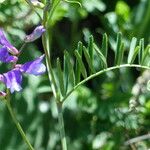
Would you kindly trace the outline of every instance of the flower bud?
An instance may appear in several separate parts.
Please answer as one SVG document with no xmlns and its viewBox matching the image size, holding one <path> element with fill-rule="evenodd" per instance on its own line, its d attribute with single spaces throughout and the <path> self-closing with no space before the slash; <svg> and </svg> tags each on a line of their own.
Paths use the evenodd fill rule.
<svg viewBox="0 0 150 150">
<path fill-rule="evenodd" d="M 44 27 L 42 25 L 37 27 L 36 27 L 33 32 L 29 35 L 28 34 L 25 38 L 25 42 L 32 42 L 41 37 L 44 32 L 46 31 Z"/>
</svg>

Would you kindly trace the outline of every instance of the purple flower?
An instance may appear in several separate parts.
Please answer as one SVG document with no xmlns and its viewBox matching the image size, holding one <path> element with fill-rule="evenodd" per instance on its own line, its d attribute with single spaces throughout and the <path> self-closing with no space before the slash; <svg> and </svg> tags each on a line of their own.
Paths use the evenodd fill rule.
<svg viewBox="0 0 150 150">
<path fill-rule="evenodd" d="M 20 91 L 22 89 L 21 85 L 22 81 L 22 77 L 23 73 L 32 74 L 38 76 L 36 75 L 40 75 L 44 73 L 45 73 L 46 69 L 45 65 L 42 62 L 44 58 L 44 55 L 42 55 L 42 56 L 38 58 L 33 61 L 28 62 L 22 65 L 16 65 L 14 69 L 8 72 L 1 75 L 0 73 L 0 81 L 4 83 L 9 90 L 10 88 L 10 92 L 13 93 L 15 91 Z"/>
<path fill-rule="evenodd" d="M 33 61 L 28 62 L 22 65 L 20 69 L 20 71 L 25 73 L 32 74 L 38 76 L 36 75 L 40 75 L 44 73 L 45 73 L 46 69 L 45 65 L 42 63 L 43 59 L 44 59 L 44 55 L 42 55 L 42 56 Z"/>
<path fill-rule="evenodd" d="M 6 47 L 4 45 L 1 49 L 0 47 L 0 61 L 6 63 L 11 62 L 15 62 L 19 59 L 15 56 L 11 56 L 8 51 Z"/>
<path fill-rule="evenodd" d="M 10 53 L 14 55 L 17 55 L 18 54 L 18 50 L 8 41 L 4 34 L 4 32 L 2 28 L 0 28 L 0 44 L 1 46 L 5 46 Z"/>
<path fill-rule="evenodd" d="M 25 42 L 32 42 L 36 40 L 37 39 L 42 36 L 42 34 L 46 31 L 44 27 L 41 25 L 39 26 L 37 26 L 31 34 L 26 36 L 25 38 Z"/>
<path fill-rule="evenodd" d="M 8 72 L 3 74 L 3 80 L 2 80 L 5 84 L 8 89 L 10 89 L 10 92 L 13 93 L 15 91 L 19 91 L 23 88 L 21 87 L 22 79 L 22 74 L 20 70 L 18 69 L 14 69 Z"/>
</svg>

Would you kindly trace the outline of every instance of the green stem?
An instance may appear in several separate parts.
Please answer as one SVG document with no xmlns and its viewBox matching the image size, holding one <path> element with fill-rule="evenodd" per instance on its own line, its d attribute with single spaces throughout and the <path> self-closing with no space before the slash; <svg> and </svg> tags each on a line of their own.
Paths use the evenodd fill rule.
<svg viewBox="0 0 150 150">
<path fill-rule="evenodd" d="M 11 106 L 10 101 L 6 96 L 5 102 L 9 111 L 10 115 L 11 115 L 12 119 L 16 126 L 24 141 L 28 146 L 28 149 L 30 150 L 34 150 L 34 149 L 30 143 L 23 130 L 20 124 L 17 119 L 15 114 Z"/>
<path fill-rule="evenodd" d="M 48 73 L 51 84 L 51 85 L 55 99 L 57 104 L 58 116 L 59 130 L 61 139 L 62 149 L 63 150 L 67 150 L 67 144 L 65 136 L 64 123 L 62 111 L 62 105 L 59 99 L 59 95 L 57 91 L 57 87 L 53 72 L 50 59 L 49 55 L 47 51 L 47 49 L 45 45 L 46 43 L 47 45 L 46 38 L 47 37 L 43 37 L 43 45 L 46 57 L 46 61 L 47 65 Z"/>
<path fill-rule="evenodd" d="M 64 124 L 62 109 L 62 103 L 60 102 L 60 98 L 56 82 L 52 67 L 51 63 L 50 46 L 51 43 L 50 40 L 51 39 L 49 34 L 50 30 L 50 29 L 49 25 L 48 25 L 54 12 L 60 1 L 61 0 L 58 0 L 56 4 L 53 6 L 52 4 L 50 12 L 48 15 L 48 11 L 50 7 L 50 3 L 47 3 L 47 7 L 46 5 L 43 15 L 43 21 L 42 23 L 46 29 L 46 33 L 42 36 L 42 42 L 44 49 L 44 50 L 46 57 L 46 62 L 48 73 L 48 74 L 52 89 L 55 99 L 55 100 L 57 104 L 58 116 L 59 130 L 61 139 L 62 149 L 63 150 L 67 150 L 67 144 L 65 135 Z"/>
<path fill-rule="evenodd" d="M 67 144 L 65 135 L 64 122 L 62 108 L 62 103 L 60 102 L 58 103 L 57 103 L 58 117 L 59 125 L 60 139 L 61 137 L 62 150 L 67 150 Z"/>
<path fill-rule="evenodd" d="M 47 20 L 49 24 L 50 22 L 52 17 L 54 13 L 54 12 L 61 1 L 62 0 L 56 0 L 58 1 L 54 1 L 53 5 L 49 14 L 48 19 Z"/>
<path fill-rule="evenodd" d="M 46 57 L 46 62 L 48 73 L 49 79 L 51 83 L 52 90 L 55 98 L 56 99 L 58 100 L 59 98 L 57 91 L 57 87 L 53 71 L 50 59 L 50 40 L 49 42 L 50 36 L 48 35 L 49 33 L 49 27 L 47 25 L 48 15 L 48 11 L 50 7 L 50 3 L 46 3 L 48 4 L 46 5 L 43 13 L 43 19 L 42 23 L 46 30 L 46 32 L 42 37 L 42 42 L 44 50 Z M 46 38 L 49 37 L 48 39 Z"/>
<path fill-rule="evenodd" d="M 20 48 L 19 50 L 19 54 L 16 56 L 20 57 L 21 53 L 22 55 L 23 50 L 25 47 L 27 43 L 25 41 Z"/>
<path fill-rule="evenodd" d="M 116 66 L 105 69 L 102 70 L 96 73 L 91 75 L 80 82 L 75 86 L 74 86 L 72 90 L 70 90 L 67 94 L 62 100 L 62 102 L 66 100 L 79 86 L 92 79 L 100 75 L 101 74 L 102 74 L 109 71 L 121 68 L 129 67 L 129 68 L 133 67 L 131 68 L 139 68 L 146 69 L 150 69 L 150 67 L 146 66 L 143 66 L 135 64 L 124 64 L 122 65 Z"/>
</svg>

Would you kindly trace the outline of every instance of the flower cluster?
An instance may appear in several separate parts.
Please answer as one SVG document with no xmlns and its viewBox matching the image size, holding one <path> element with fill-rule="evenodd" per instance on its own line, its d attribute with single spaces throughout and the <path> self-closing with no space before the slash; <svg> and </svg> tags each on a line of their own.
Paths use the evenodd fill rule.
<svg viewBox="0 0 150 150">
<path fill-rule="evenodd" d="M 42 62 L 44 58 L 44 55 L 41 56 L 32 61 L 27 62 L 23 64 L 17 64 L 18 58 L 20 51 L 15 48 L 7 39 L 4 34 L 4 32 L 2 28 L 0 28 L 0 61 L 4 63 L 13 63 L 13 67 L 12 70 L 9 71 L 0 75 L 0 82 L 4 83 L 7 89 L 9 89 L 12 94 L 15 91 L 19 91 L 23 88 L 21 87 L 22 81 L 22 75 L 25 73 L 35 75 L 37 76 L 42 74 L 45 73 L 46 69 L 45 65 Z M 31 42 L 35 40 L 41 36 L 45 31 L 44 27 L 43 26 L 39 26 L 35 28 L 35 29 L 31 34 L 26 36 L 25 41 L 26 42 Z M 6 93 L 1 91 L 0 92 L 0 96 L 6 96 Z"/>
</svg>

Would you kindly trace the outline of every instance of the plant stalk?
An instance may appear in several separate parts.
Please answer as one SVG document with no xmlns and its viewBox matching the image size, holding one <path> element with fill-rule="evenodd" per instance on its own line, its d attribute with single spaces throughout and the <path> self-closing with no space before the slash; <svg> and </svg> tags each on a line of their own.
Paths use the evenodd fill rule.
<svg viewBox="0 0 150 150">
<path fill-rule="evenodd" d="M 10 101 L 6 96 L 6 99 L 4 100 L 6 104 L 12 119 L 16 126 L 24 141 L 27 145 L 29 150 L 34 150 L 34 149 L 26 136 L 21 126 L 16 117 L 15 113 L 12 108 L 10 102 Z"/>
<path fill-rule="evenodd" d="M 60 134 L 62 149 L 63 150 L 67 150 L 67 144 L 65 135 L 64 122 L 62 108 L 62 103 L 60 101 L 60 97 L 57 86 L 55 78 L 52 67 L 51 63 L 50 46 L 51 42 L 50 41 L 51 38 L 49 34 L 51 29 L 49 25 L 51 18 L 54 12 L 60 1 L 61 0 L 58 0 L 56 4 L 53 7 L 53 4 L 47 3 L 47 7 L 46 5 L 43 15 L 43 21 L 42 23 L 46 29 L 46 33 L 42 36 L 42 41 L 46 58 L 46 62 L 48 73 L 48 74 L 52 89 L 55 98 L 56 106 L 57 104 L 58 116 L 59 130 Z M 49 8 L 50 9 L 51 6 L 51 9 L 49 13 L 48 12 Z"/>
<path fill-rule="evenodd" d="M 67 144 L 66 139 L 64 126 L 64 122 L 62 108 L 62 103 L 60 102 L 58 103 L 57 104 L 58 115 L 59 129 L 60 135 L 62 147 L 62 150 L 67 150 Z"/>
</svg>

